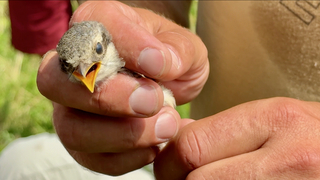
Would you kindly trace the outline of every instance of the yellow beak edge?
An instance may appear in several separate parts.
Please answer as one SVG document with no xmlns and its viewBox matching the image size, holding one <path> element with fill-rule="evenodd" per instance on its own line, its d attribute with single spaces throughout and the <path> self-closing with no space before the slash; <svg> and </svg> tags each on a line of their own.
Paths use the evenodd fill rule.
<svg viewBox="0 0 320 180">
<path fill-rule="evenodd" d="M 73 72 L 73 76 L 74 76 L 78 79 L 86 86 L 88 90 L 92 93 L 94 92 L 95 83 L 97 75 L 101 67 L 101 62 L 96 62 L 92 64 L 86 69 L 85 77 L 78 72 L 77 71 Z M 94 69 L 90 71 L 90 70 L 94 65 L 95 67 Z"/>
</svg>

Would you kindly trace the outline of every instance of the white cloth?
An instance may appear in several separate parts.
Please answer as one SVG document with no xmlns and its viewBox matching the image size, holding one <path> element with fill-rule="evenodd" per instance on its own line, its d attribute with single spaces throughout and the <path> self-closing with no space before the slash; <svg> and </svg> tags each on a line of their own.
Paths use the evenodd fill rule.
<svg viewBox="0 0 320 180">
<path fill-rule="evenodd" d="M 43 134 L 36 135 L 25 138 L 21 138 L 16 140 L 7 146 L 2 152 L 0 156 L 0 179 L 3 180 L 154 180 L 151 174 L 145 170 L 141 169 L 116 177 L 109 176 L 93 172 L 81 166 L 70 156 L 61 143 L 58 137 L 54 134 L 43 133 Z"/>
</svg>

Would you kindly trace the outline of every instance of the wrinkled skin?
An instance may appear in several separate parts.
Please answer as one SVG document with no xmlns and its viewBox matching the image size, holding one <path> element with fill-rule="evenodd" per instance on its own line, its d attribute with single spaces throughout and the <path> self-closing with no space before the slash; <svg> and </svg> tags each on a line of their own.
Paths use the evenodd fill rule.
<svg viewBox="0 0 320 180">
<path fill-rule="evenodd" d="M 116 75 L 100 86 L 100 90 L 91 94 L 83 85 L 69 82 L 67 75 L 60 70 L 58 56 L 55 51 L 50 51 L 45 56 L 40 66 L 37 79 L 38 88 L 42 94 L 52 101 L 54 107 L 53 120 L 56 131 L 62 142 L 71 155 L 82 165 L 99 172 L 114 175 L 122 174 L 141 167 L 153 161 L 159 149 L 156 145 L 166 141 L 172 137 L 185 125 L 193 121 L 189 119 L 180 119 L 179 114 L 172 108 L 163 106 L 163 94 L 160 86 L 153 80 L 141 78 L 137 79 L 121 74 Z M 147 10 L 138 8 L 132 8 L 119 2 L 102 1 L 98 2 L 87 2 L 81 5 L 74 14 L 70 23 L 91 20 L 102 22 L 113 37 L 113 41 L 120 55 L 126 62 L 126 67 L 130 69 L 141 73 L 160 82 L 166 87 L 172 90 L 178 104 L 189 102 L 200 92 L 207 78 L 209 71 L 209 65 L 207 55 L 207 50 L 199 37 L 193 34 L 188 30 L 159 15 Z M 105 16 L 100 16 L 102 11 Z"/>
<path fill-rule="evenodd" d="M 276 98 L 259 100 L 239 105 L 218 114 L 204 118 L 196 122 L 190 119 L 181 119 L 174 109 L 167 107 L 162 107 L 163 99 L 161 89 L 155 82 L 148 79 L 136 79 L 123 75 L 119 75 L 108 81 L 99 93 L 90 94 L 87 90 L 80 85 L 70 83 L 64 73 L 60 72 L 57 55 L 54 51 L 47 54 L 41 64 L 37 81 L 40 92 L 54 102 L 53 121 L 58 134 L 62 142 L 71 155 L 81 164 L 90 169 L 110 175 L 119 175 L 141 167 L 155 160 L 155 174 L 157 179 L 186 179 L 190 180 L 209 179 L 266 179 L 270 178 L 283 179 L 319 179 L 320 155 L 320 122 L 319 103 L 302 101 L 286 98 Z M 200 91 L 207 78 L 208 68 L 207 50 L 199 38 L 185 29 L 147 10 L 136 8 L 131 8 L 118 2 L 107 2 L 102 1 L 83 3 L 75 13 L 72 22 L 77 22 L 85 20 L 94 20 L 102 22 L 110 31 L 113 36 L 120 55 L 126 62 L 128 68 L 137 71 L 162 82 L 173 91 L 179 104 L 192 100 Z M 142 55 L 145 49 L 150 47 L 161 50 L 165 60 L 154 51 Z M 160 152 L 156 145 L 171 139 L 165 150 Z M 135 99 L 143 100 L 143 106 L 136 107 Z M 157 66 L 151 66 L 152 63 L 158 63 Z M 152 59 L 156 61 L 149 64 Z"/>
<path fill-rule="evenodd" d="M 317 143 L 320 139 L 320 114 L 319 112 L 320 104 L 315 102 L 307 102 L 286 98 L 272 98 L 270 99 L 260 100 L 242 104 L 217 114 L 190 124 L 183 128 L 164 150 L 160 154 L 155 161 L 155 172 L 157 179 L 164 179 L 168 180 L 179 179 L 195 180 L 218 179 L 318 179 L 320 176 L 320 145 Z"/>
</svg>

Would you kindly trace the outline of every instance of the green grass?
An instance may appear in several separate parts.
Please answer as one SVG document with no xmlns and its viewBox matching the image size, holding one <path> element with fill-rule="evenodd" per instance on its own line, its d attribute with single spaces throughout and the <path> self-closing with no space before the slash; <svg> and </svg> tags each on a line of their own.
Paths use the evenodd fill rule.
<svg viewBox="0 0 320 180">
<path fill-rule="evenodd" d="M 17 138 L 39 133 L 44 132 L 54 132 L 51 120 L 52 108 L 51 103 L 42 96 L 38 91 L 36 85 L 36 80 L 37 70 L 40 63 L 41 56 L 24 54 L 16 50 L 11 45 L 10 38 L 10 22 L 8 16 L 7 1 L 0 1 L 0 75 L 1 79 L 0 88 L 0 148 L 1 151 L 8 143 Z"/>
<path fill-rule="evenodd" d="M 36 84 L 36 77 L 39 64 L 41 60 L 41 56 L 25 54 L 14 49 L 11 44 L 10 22 L 8 16 L 8 12 L 7 1 L 0 1 L 0 81 L 0 152 L 8 144 L 15 139 L 20 137 L 24 137 L 43 132 L 54 132 L 53 126 L 51 121 L 52 111 L 52 106 L 50 102 L 39 93 Z M 189 118 L 189 104 L 181 106 L 177 107 L 177 109 L 183 118 Z M 191 29 L 194 33 L 195 27 L 195 18 L 197 2 L 194 2 L 191 11 L 192 15 L 190 19 L 191 25 Z"/>
<path fill-rule="evenodd" d="M 198 0 L 193 0 L 191 5 L 190 12 L 189 20 L 190 24 L 190 29 L 194 34 L 196 31 L 196 24 L 197 14 L 198 4 Z"/>
</svg>

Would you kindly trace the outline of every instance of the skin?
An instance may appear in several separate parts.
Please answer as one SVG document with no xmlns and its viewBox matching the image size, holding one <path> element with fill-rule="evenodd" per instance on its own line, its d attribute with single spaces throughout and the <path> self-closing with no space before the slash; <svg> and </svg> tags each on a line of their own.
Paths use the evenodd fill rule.
<svg viewBox="0 0 320 180">
<path fill-rule="evenodd" d="M 136 79 L 122 75 L 117 75 L 106 84 L 99 93 L 90 94 L 87 90 L 80 85 L 69 82 L 65 74 L 60 71 L 56 53 L 53 51 L 45 56 L 40 67 L 37 81 L 40 92 L 53 101 L 54 106 L 53 121 L 58 134 L 62 142 L 71 155 L 81 164 L 90 169 L 107 174 L 116 175 L 122 174 L 138 168 L 155 160 L 154 170 L 157 179 L 185 179 L 189 180 L 198 179 L 300 179 L 304 178 L 317 179 L 320 175 L 320 144 L 320 122 L 319 103 L 302 101 L 286 98 L 275 98 L 259 100 L 242 104 L 212 116 L 196 121 L 189 119 L 181 119 L 174 109 L 161 106 L 162 101 L 161 88 L 154 82 L 147 79 Z M 208 74 L 208 66 L 207 51 L 203 44 L 198 37 L 185 29 L 147 10 L 129 7 L 117 2 L 86 2 L 76 11 L 71 23 L 86 20 L 92 20 L 101 21 L 108 29 L 112 35 L 121 57 L 127 62 L 127 67 L 140 72 L 163 82 L 176 96 L 178 104 L 191 100 L 199 93 L 205 82 Z M 154 87 L 156 96 L 152 93 L 145 93 L 145 101 L 154 105 L 153 110 L 141 113 L 134 112 L 130 102 L 131 96 L 137 88 L 146 85 Z M 147 47 L 159 49 L 164 53 L 165 61 L 163 70 L 158 71 L 147 65 L 138 63 L 140 54 Z M 161 153 L 155 145 L 167 140 L 171 139 L 169 143 Z M 163 131 L 156 128 L 161 116 L 166 118 Z M 172 49 L 178 58 L 172 58 L 168 47 Z M 174 66 L 176 59 L 180 59 L 180 66 Z M 159 131 L 166 135 L 159 138 Z"/>
<path fill-rule="evenodd" d="M 37 80 L 38 87 L 41 93 L 52 101 L 54 106 L 53 121 L 58 135 L 64 145 L 75 159 L 81 164 L 93 170 L 107 174 L 118 175 L 134 170 L 152 162 L 159 150 L 156 145 L 166 141 L 175 135 L 179 129 L 193 120 L 182 120 L 174 109 L 169 107 L 162 107 L 163 101 L 163 96 L 161 88 L 157 83 L 149 79 L 136 79 L 120 74 L 108 80 L 106 84 L 100 86 L 100 90 L 92 94 L 80 84 L 70 83 L 67 76 L 60 70 L 57 53 L 51 50 L 44 58 L 39 68 Z M 87 2 L 81 5 L 74 14 L 71 23 L 87 20 L 94 20 L 103 23 L 113 36 L 113 41 L 120 55 L 126 62 L 126 67 L 155 79 L 160 80 L 163 85 L 172 90 L 178 105 L 192 100 L 200 92 L 207 78 L 209 71 L 209 67 L 207 55 L 207 50 L 201 40 L 186 29 L 148 10 L 137 8 L 132 8 L 119 2 L 99 1 L 101 2 Z M 139 63 L 139 57 L 142 52 L 151 48 L 159 50 L 163 53 L 165 61 L 161 60 L 162 56 L 149 54 L 147 59 L 155 60 L 160 68 L 155 70 L 153 64 Z M 141 87 L 145 87 L 141 97 L 135 98 L 131 96 Z M 138 105 L 146 106 L 137 108 L 132 99 L 140 99 Z M 162 126 L 157 126 L 161 115 L 165 120 L 161 122 Z M 185 52 L 184 47 L 191 50 Z M 105 12 L 103 17 L 99 12 Z"/>
<path fill-rule="evenodd" d="M 176 180 L 180 179 L 195 180 L 220 179 L 319 179 L 320 175 L 320 147 L 319 143 L 320 137 L 320 114 L 319 112 L 320 104 L 315 102 L 308 102 L 287 98 L 272 98 L 270 99 L 258 100 L 239 105 L 217 114 L 197 121 L 186 126 L 171 140 L 169 144 L 157 157 L 155 161 L 154 168 L 156 179 Z"/>
</svg>

